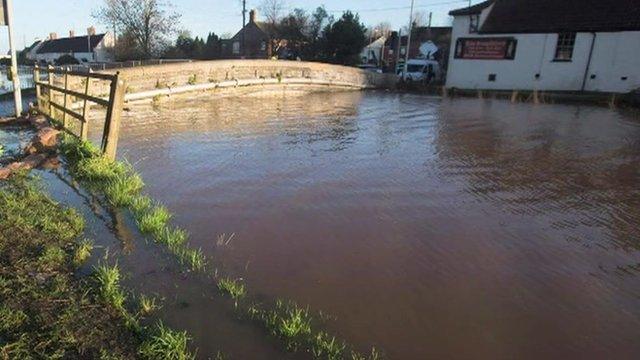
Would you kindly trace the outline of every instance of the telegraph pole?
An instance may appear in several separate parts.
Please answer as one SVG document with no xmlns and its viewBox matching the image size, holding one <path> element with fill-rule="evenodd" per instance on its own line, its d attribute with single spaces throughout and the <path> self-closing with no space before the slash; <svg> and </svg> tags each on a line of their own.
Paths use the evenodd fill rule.
<svg viewBox="0 0 640 360">
<path fill-rule="evenodd" d="M 415 0 L 412 0 L 411 3 L 410 17 L 409 28 L 407 43 L 407 47 L 405 55 L 405 61 L 403 75 L 403 81 L 408 68 L 409 53 L 410 53 L 411 40 L 413 25 L 413 18 L 414 6 Z"/>
<path fill-rule="evenodd" d="M 20 116 L 22 112 L 22 100 L 20 82 L 18 74 L 15 40 L 15 35 L 13 27 L 13 11 L 12 0 L 3 0 L 4 19 L 4 25 L 8 25 L 8 32 L 10 49 L 11 63 L 11 67 L 10 72 L 14 88 L 14 96 L 16 117 Z"/>
<path fill-rule="evenodd" d="M 243 17 L 242 36 L 241 40 L 242 44 L 242 49 L 241 53 L 244 58 L 246 56 L 245 49 L 245 31 L 244 31 L 246 24 L 246 12 L 247 14 L 246 5 L 246 0 L 244 0 L 242 1 L 243 5 L 242 16 Z"/>
</svg>

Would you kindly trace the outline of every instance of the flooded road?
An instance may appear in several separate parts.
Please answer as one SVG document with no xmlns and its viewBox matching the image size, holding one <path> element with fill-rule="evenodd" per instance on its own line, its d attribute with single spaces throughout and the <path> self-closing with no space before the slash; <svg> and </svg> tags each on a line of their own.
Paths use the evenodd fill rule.
<svg viewBox="0 0 640 360">
<path fill-rule="evenodd" d="M 175 215 L 175 223 L 191 231 L 191 243 L 212 257 L 221 271 L 244 280 L 251 291 L 266 299 L 287 298 L 329 315 L 328 329 L 363 350 L 375 344 L 391 359 L 441 359 L 638 358 L 640 354 L 640 142 L 640 114 L 587 106 L 511 104 L 500 100 L 449 99 L 371 92 L 263 98 L 247 96 L 212 100 L 205 97 L 157 105 L 133 105 L 123 120 L 119 152 L 141 172 L 150 195 L 166 204 Z M 188 320 L 197 344 L 204 343 L 217 324 L 195 316 Z M 220 234 L 234 235 L 228 245 L 217 244 Z"/>
</svg>

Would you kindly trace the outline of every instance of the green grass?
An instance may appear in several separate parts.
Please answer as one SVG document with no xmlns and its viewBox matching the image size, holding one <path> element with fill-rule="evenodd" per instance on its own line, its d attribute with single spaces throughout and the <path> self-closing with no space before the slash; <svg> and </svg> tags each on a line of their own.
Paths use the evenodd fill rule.
<svg viewBox="0 0 640 360">
<path fill-rule="evenodd" d="M 151 360 L 182 360 L 195 359 L 195 355 L 189 352 L 187 344 L 188 344 L 189 338 L 186 332 L 182 332 L 174 331 L 166 327 L 160 322 L 153 331 L 149 335 L 147 340 L 143 343 L 140 349 L 140 354 L 143 358 Z"/>
<path fill-rule="evenodd" d="M 240 281 L 232 279 L 226 278 L 221 278 L 218 282 L 217 286 L 220 291 L 227 294 L 235 301 L 237 307 L 237 302 L 245 296 L 245 286 Z"/>
<path fill-rule="evenodd" d="M 144 316 L 148 315 L 154 312 L 160 308 L 160 307 L 157 303 L 157 302 L 156 298 L 143 295 L 141 295 L 139 301 L 140 314 Z"/>
<path fill-rule="evenodd" d="M 331 337 L 325 332 L 322 331 L 316 334 L 315 340 L 313 344 L 312 353 L 317 360 L 322 358 L 330 360 L 337 360 L 342 359 L 346 346 L 344 342 L 338 341 L 335 337 Z"/>
<path fill-rule="evenodd" d="M 17 174 L 8 181 L 0 181 L 0 265 L 0 359 L 99 358 L 100 353 L 108 349 L 109 353 L 120 358 L 132 358 L 136 356 L 139 344 L 138 335 L 127 328 L 125 319 L 110 306 L 104 304 L 92 295 L 95 290 L 90 283 L 74 274 L 80 259 L 86 260 L 86 256 L 77 256 L 85 246 L 79 239 L 82 234 L 84 221 L 76 211 L 61 206 L 45 195 L 36 180 L 24 174 Z"/>
<path fill-rule="evenodd" d="M 164 206 L 157 205 L 146 212 L 143 212 L 141 216 L 137 217 L 137 224 L 141 232 L 148 234 L 161 234 L 166 229 L 171 216 L 169 212 Z"/>
<path fill-rule="evenodd" d="M 126 296 L 120 287 L 120 271 L 117 264 L 112 266 L 105 265 L 101 265 L 95 268 L 94 277 L 98 287 L 98 293 L 101 299 L 115 308 L 121 311 L 125 309 L 124 307 Z"/>
<path fill-rule="evenodd" d="M 189 270 L 203 272 L 206 268 L 206 258 L 200 249 L 193 249 L 188 246 L 187 241 L 188 236 L 187 232 L 181 229 L 171 227 L 169 223 L 171 216 L 170 212 L 163 206 L 154 203 L 152 199 L 139 193 L 144 187 L 144 183 L 140 177 L 129 164 L 109 160 L 101 156 L 98 150 L 90 143 L 71 136 L 64 136 L 60 149 L 68 163 L 72 175 L 77 179 L 83 182 L 91 190 L 103 194 L 105 198 L 112 206 L 120 208 L 128 208 L 132 213 L 141 232 L 150 236 L 157 243 L 165 245 L 171 254 L 177 257 L 178 261 Z"/>
<path fill-rule="evenodd" d="M 73 260 L 74 265 L 77 267 L 81 266 L 91 255 L 91 253 L 93 250 L 93 243 L 89 240 L 85 239 L 79 243 L 74 253 Z"/>
</svg>

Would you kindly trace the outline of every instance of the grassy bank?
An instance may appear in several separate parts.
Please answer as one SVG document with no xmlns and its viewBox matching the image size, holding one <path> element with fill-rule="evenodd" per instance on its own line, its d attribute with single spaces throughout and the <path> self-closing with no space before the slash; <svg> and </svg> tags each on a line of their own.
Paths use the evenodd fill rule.
<svg viewBox="0 0 640 360">
<path fill-rule="evenodd" d="M 311 353 L 315 359 L 331 359 L 376 360 L 382 358 L 374 348 L 366 356 L 354 350 L 343 341 L 320 330 L 320 323 L 306 308 L 302 308 L 291 302 L 279 300 L 272 305 L 252 302 L 249 292 L 241 282 L 233 279 L 220 277 L 214 272 L 200 249 L 191 248 L 188 243 L 189 232 L 170 225 L 171 214 L 165 207 L 141 193 L 144 186 L 143 180 L 128 164 L 107 160 L 89 143 L 67 135 L 62 142 L 61 151 L 66 159 L 71 174 L 88 189 L 103 196 L 106 201 L 116 208 L 128 209 L 137 223 L 139 230 L 161 245 L 189 270 L 200 273 L 213 278 L 220 292 L 233 300 L 238 313 L 253 320 L 265 328 L 268 333 L 281 340 L 288 351 Z"/>
<path fill-rule="evenodd" d="M 140 323 L 152 302 L 143 297 L 138 301 L 131 300 L 119 284 L 120 274 L 117 266 L 99 266 L 90 277 L 77 277 L 76 270 L 91 254 L 92 244 L 81 238 L 85 221 L 75 210 L 63 207 L 51 200 L 31 177 L 25 174 L 17 174 L 8 181 L 0 181 L 0 285 L 0 359 L 61 358 L 112 359 L 190 359 L 194 357 L 186 350 L 187 335 L 159 325 L 147 328 Z"/>
</svg>

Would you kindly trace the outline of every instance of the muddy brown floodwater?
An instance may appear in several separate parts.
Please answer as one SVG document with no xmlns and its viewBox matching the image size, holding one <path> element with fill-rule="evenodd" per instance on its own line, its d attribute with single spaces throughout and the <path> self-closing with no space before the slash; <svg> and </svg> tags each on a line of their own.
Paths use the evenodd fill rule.
<svg viewBox="0 0 640 360">
<path fill-rule="evenodd" d="M 176 223 L 192 232 L 192 245 L 202 248 L 225 273 L 244 279 L 250 290 L 268 299 L 289 298 L 332 316 L 326 327 L 362 350 L 375 344 L 391 359 L 445 359 L 640 358 L 640 114 L 588 106 L 512 104 L 502 100 L 444 99 L 379 92 L 364 92 L 263 98 L 247 96 L 223 99 L 197 98 L 154 106 L 134 104 L 123 122 L 119 152 L 143 174 L 149 194 L 165 203 L 174 214 Z M 190 320 L 196 342 L 204 343 L 209 329 L 220 325 L 196 317 Z M 216 245 L 218 234 L 235 234 L 227 246 Z"/>
</svg>

